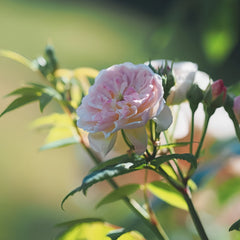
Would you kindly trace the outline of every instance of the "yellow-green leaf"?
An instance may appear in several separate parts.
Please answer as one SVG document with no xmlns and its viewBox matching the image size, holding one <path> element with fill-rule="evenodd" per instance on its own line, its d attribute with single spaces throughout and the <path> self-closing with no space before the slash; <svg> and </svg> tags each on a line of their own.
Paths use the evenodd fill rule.
<svg viewBox="0 0 240 240">
<path fill-rule="evenodd" d="M 157 197 L 161 199 L 167 203 L 171 205 L 184 210 L 188 210 L 188 207 L 184 199 L 180 193 L 174 188 L 170 185 L 166 183 L 158 181 L 155 181 L 148 184 L 147 185 L 147 189 L 153 194 Z"/>
</svg>

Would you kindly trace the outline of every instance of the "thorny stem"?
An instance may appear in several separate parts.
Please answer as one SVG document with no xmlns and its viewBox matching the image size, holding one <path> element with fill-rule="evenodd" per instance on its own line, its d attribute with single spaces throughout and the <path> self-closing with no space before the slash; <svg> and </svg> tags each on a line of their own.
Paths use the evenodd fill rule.
<svg viewBox="0 0 240 240">
<path fill-rule="evenodd" d="M 140 218 L 141 218 L 144 223 L 148 226 L 157 237 L 160 240 L 168 240 L 167 236 L 162 233 L 158 227 L 158 225 L 151 221 L 150 217 L 146 211 L 133 199 L 127 198 L 129 197 L 124 197 L 123 200 L 128 207 Z M 61 105 L 63 109 L 68 115 L 71 119 L 80 138 L 80 143 L 88 153 L 96 165 L 100 164 L 102 161 L 87 145 L 84 140 L 77 126 L 75 121 L 72 116 L 71 112 L 69 111 L 68 107 L 61 104 Z M 118 186 L 116 182 L 112 179 L 107 179 L 108 183 L 115 189 L 118 189 Z"/>
</svg>

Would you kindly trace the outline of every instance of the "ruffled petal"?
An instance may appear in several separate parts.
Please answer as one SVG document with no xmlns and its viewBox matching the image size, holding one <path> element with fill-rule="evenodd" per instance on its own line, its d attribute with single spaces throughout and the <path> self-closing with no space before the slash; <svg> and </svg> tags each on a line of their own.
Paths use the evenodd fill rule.
<svg viewBox="0 0 240 240">
<path fill-rule="evenodd" d="M 170 125 L 171 125 L 173 120 L 171 111 L 169 107 L 165 104 L 165 106 L 164 107 L 160 113 L 160 114 L 153 118 L 153 119 L 157 124 L 157 131 L 160 132 L 168 129 Z"/>
<path fill-rule="evenodd" d="M 117 133 L 116 132 L 110 135 L 109 137 L 105 138 L 104 134 L 102 132 L 98 132 L 96 133 L 89 133 L 88 137 L 90 145 L 95 151 L 103 153 L 105 155 L 112 149 L 116 141 L 117 135 Z"/>
<path fill-rule="evenodd" d="M 130 142 L 134 145 L 135 151 L 138 154 L 143 154 L 145 151 L 147 147 L 147 139 L 148 139 L 146 131 L 145 126 L 141 127 L 132 129 L 124 129 L 124 131 L 126 135 Z"/>
</svg>

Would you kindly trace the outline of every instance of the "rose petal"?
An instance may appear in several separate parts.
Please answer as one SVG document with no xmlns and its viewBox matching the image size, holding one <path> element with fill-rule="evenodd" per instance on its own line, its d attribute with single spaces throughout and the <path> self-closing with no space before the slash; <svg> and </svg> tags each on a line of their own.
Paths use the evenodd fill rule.
<svg viewBox="0 0 240 240">
<path fill-rule="evenodd" d="M 163 109 L 158 116 L 154 117 L 153 119 L 157 124 L 157 131 L 159 132 L 167 130 L 172 123 L 173 120 L 171 111 L 169 107 L 165 104 L 164 108 Z"/>
<path fill-rule="evenodd" d="M 104 134 L 102 132 L 99 132 L 95 133 L 89 133 L 88 137 L 90 145 L 94 150 L 98 152 L 102 152 L 105 155 L 112 149 L 116 141 L 117 135 L 117 133 L 114 133 L 109 136 L 110 137 L 105 138 Z"/>
<path fill-rule="evenodd" d="M 145 151 L 147 147 L 147 139 L 148 139 L 145 127 L 144 125 L 143 127 L 141 127 L 133 129 L 124 129 L 124 131 L 127 137 L 134 146 L 136 154 L 143 154 Z"/>
</svg>

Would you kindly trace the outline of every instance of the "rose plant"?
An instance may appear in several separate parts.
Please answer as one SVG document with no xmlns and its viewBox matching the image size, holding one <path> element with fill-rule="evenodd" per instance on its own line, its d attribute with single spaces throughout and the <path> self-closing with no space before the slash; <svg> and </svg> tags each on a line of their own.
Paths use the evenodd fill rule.
<svg viewBox="0 0 240 240">
<path fill-rule="evenodd" d="M 10 93 L 9 95 L 19 96 L 1 113 L 1 117 L 12 110 L 34 101 L 39 101 L 41 112 L 53 99 L 59 104 L 63 111 L 62 113 L 55 113 L 37 120 L 34 124 L 41 127 L 52 124 L 52 129 L 58 132 L 58 123 L 65 124 L 66 136 L 57 137 L 43 146 L 43 150 L 55 148 L 80 143 L 96 165 L 82 181 L 81 185 L 70 192 L 62 201 L 62 209 L 67 198 L 78 192 L 82 192 L 86 195 L 88 189 L 100 181 L 107 181 L 114 189 L 99 202 L 98 206 L 119 200 L 123 201 L 141 220 L 157 239 L 165 240 L 169 239 L 152 208 L 148 192 L 161 199 L 170 205 L 183 209 L 189 212 L 200 238 L 204 240 L 208 239 L 208 234 L 192 202 L 192 195 L 197 186 L 192 179 L 197 170 L 210 119 L 218 108 L 223 107 L 232 121 L 238 138 L 240 140 L 239 118 L 240 108 L 240 98 L 231 95 L 222 80 L 213 81 L 207 74 L 198 70 L 197 64 L 190 62 L 174 62 L 167 60 L 156 60 L 138 65 L 128 62 L 112 66 L 99 72 L 91 68 L 80 68 L 72 70 L 59 68 L 53 48 L 48 46 L 44 55 L 32 61 L 10 51 L 1 51 L 0 55 L 19 61 L 31 69 L 41 74 L 48 84 L 31 83 Z M 65 224 L 66 228 L 56 239 L 60 240 L 91 239 L 94 235 L 98 239 L 152 239 L 144 231 L 130 227 L 121 228 L 93 218 L 94 219 L 82 219 Z M 174 138 L 175 124 L 178 117 L 174 109 L 175 105 L 180 108 L 183 102 L 188 102 L 192 115 L 189 142 L 179 142 Z M 145 175 L 145 184 L 136 183 L 119 186 L 114 180 L 115 177 L 137 171 L 143 171 Z M 196 144 L 194 134 L 195 130 L 195 115 L 200 104 L 203 106 L 205 120 L 203 126 L 200 140 Z M 126 152 L 122 155 L 103 161 L 102 156 L 106 156 L 113 148 L 116 143 L 117 136 L 122 138 L 127 148 Z M 137 191 L 143 191 L 145 207 L 128 196 Z M 148 172 L 155 172 L 159 177 L 159 181 L 147 182 L 147 176 Z M 236 221 L 229 230 L 239 230 L 240 222 Z M 178 147 L 186 147 L 190 150 L 183 153 L 177 152 Z M 183 160 L 188 166 L 187 170 L 180 165 Z M 196 150 L 192 147 L 196 145 Z M 171 131 L 167 130 L 171 127 Z"/>
</svg>

